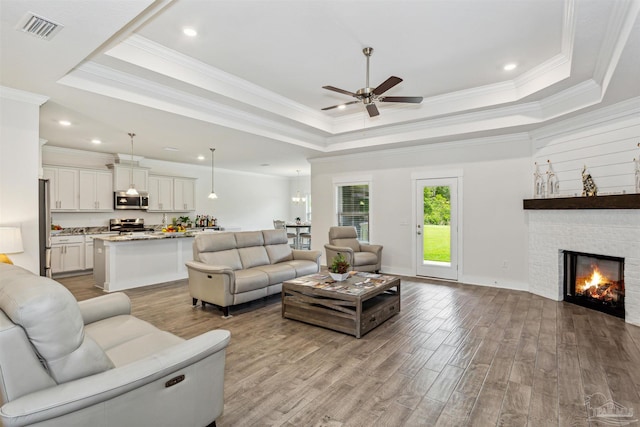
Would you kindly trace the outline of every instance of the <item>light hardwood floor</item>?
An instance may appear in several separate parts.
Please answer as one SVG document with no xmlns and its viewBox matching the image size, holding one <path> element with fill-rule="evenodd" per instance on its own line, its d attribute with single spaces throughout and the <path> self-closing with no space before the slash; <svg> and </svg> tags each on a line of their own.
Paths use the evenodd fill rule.
<svg viewBox="0 0 640 427">
<path fill-rule="evenodd" d="M 218 426 L 326 426 L 604 426 L 588 419 L 585 398 L 596 393 L 594 403 L 610 399 L 630 409 L 640 418 L 640 328 L 626 324 L 620 319 L 566 303 L 552 301 L 524 292 L 407 278 L 402 279 L 402 312 L 360 339 L 340 333 L 281 318 L 279 297 L 256 302 L 232 312 L 233 318 L 221 319 L 220 312 L 209 306 L 205 309 L 191 307 L 186 281 L 126 291 L 132 300 L 133 314 L 177 335 L 188 339 L 210 329 L 223 328 L 231 331 L 231 342 L 227 350 L 224 415 L 216 421 Z M 92 276 L 59 279 L 80 300 L 103 294 L 93 284 Z M 640 426 L 639 420 L 629 425 Z"/>
</svg>

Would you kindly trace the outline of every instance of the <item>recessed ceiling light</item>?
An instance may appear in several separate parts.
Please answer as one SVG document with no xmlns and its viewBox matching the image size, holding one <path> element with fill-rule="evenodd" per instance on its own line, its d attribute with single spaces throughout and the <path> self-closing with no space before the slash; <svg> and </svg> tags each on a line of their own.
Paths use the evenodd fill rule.
<svg viewBox="0 0 640 427">
<path fill-rule="evenodd" d="M 189 37 L 193 37 L 197 36 L 197 32 L 195 29 L 188 27 L 187 27 L 183 29 L 183 33 L 187 36 Z"/>
<path fill-rule="evenodd" d="M 260 166 L 265 167 L 270 166 L 270 164 L 266 163 L 262 163 L 264 164 L 260 164 Z"/>
<path fill-rule="evenodd" d="M 180 150 L 174 147 L 164 147 L 165 152 L 166 151 L 169 151 L 176 152 Z"/>
<path fill-rule="evenodd" d="M 510 64 L 507 64 L 502 68 L 506 71 L 511 71 L 517 68 L 517 64 L 513 63 L 508 63 Z"/>
<path fill-rule="evenodd" d="M 63 126 L 70 126 L 71 124 L 71 122 L 67 120 L 60 120 L 58 123 Z"/>
<path fill-rule="evenodd" d="M 341 110 L 346 108 L 346 105 L 342 104 L 344 105 L 339 105 L 337 108 Z"/>
<path fill-rule="evenodd" d="M 103 142 L 99 139 L 93 139 L 90 141 L 94 144 L 100 144 Z"/>
<path fill-rule="evenodd" d="M 206 158 L 202 155 L 198 155 L 197 159 L 199 160 L 203 160 Z"/>
</svg>

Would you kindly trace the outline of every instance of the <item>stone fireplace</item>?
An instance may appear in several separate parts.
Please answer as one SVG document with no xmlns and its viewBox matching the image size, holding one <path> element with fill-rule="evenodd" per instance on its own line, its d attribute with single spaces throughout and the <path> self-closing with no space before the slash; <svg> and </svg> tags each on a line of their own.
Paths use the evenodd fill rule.
<svg viewBox="0 0 640 427">
<path fill-rule="evenodd" d="M 626 322 L 640 326 L 640 211 L 636 209 L 559 209 L 555 210 L 528 210 L 529 236 L 529 274 L 530 292 L 559 301 L 564 299 L 565 264 L 565 251 L 588 254 L 599 254 L 607 258 L 623 259 L 624 295 L 624 317 Z"/>
</svg>

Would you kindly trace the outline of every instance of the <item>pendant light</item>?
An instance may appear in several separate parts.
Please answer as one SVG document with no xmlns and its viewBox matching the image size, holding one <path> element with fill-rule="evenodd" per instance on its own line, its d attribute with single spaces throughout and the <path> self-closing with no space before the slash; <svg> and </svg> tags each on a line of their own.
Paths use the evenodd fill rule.
<svg viewBox="0 0 640 427">
<path fill-rule="evenodd" d="M 131 139 L 131 161 L 130 182 L 130 186 L 128 190 L 126 192 L 127 195 L 132 196 L 138 196 L 139 194 L 135 187 L 133 176 L 133 169 L 134 171 L 133 162 L 133 138 L 135 137 L 135 133 L 130 132 L 132 133 L 128 133 Z"/>
<path fill-rule="evenodd" d="M 211 161 L 212 167 L 211 165 L 212 181 L 212 188 L 211 192 L 208 197 L 210 199 L 217 199 L 218 197 L 215 192 L 214 189 L 214 153 L 215 149 L 214 148 L 210 148 L 210 149 L 212 153 Z"/>
<path fill-rule="evenodd" d="M 298 174 L 297 180 L 297 184 L 298 188 L 295 196 L 292 197 L 292 202 L 295 204 L 302 204 L 306 202 L 306 197 L 301 196 L 299 179 L 300 181 L 300 170 L 297 170 L 297 176 Z"/>
</svg>

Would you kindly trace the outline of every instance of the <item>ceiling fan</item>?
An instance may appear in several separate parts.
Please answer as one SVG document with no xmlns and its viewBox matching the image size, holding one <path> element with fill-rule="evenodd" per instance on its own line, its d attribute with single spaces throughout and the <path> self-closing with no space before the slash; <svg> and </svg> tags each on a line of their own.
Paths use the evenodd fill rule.
<svg viewBox="0 0 640 427">
<path fill-rule="evenodd" d="M 323 86 L 323 88 L 329 90 L 348 95 L 358 99 L 357 100 L 324 108 L 322 110 L 328 110 L 362 102 L 365 106 L 370 117 L 378 116 L 379 112 L 375 102 L 421 103 L 424 97 L 392 96 L 380 96 L 385 92 L 403 81 L 400 77 L 392 76 L 378 86 L 374 88 L 369 87 L 369 60 L 374 48 L 366 47 L 362 50 L 366 58 L 366 84 L 364 88 L 358 89 L 355 93 L 331 86 Z"/>
</svg>

